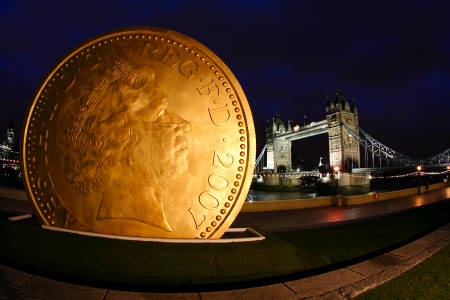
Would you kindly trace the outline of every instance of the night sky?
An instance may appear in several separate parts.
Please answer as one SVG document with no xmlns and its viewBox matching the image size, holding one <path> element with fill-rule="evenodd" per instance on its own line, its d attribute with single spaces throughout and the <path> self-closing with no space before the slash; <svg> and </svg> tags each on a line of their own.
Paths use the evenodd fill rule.
<svg viewBox="0 0 450 300">
<path fill-rule="evenodd" d="M 262 148 L 266 120 L 278 112 L 285 120 L 290 119 L 303 123 L 304 114 L 308 116 L 307 122 L 325 119 L 325 96 L 334 97 L 337 88 L 342 88 L 348 100 L 354 97 L 359 111 L 360 126 L 375 138 L 396 150 L 417 158 L 426 158 L 450 147 L 450 2 L 446 1 L 335 1 L 161 1 L 15 1 L 0 1 L 1 46 L 0 51 L 0 88 L 1 92 L 0 129 L 3 133 L 11 119 L 19 132 L 27 108 L 41 82 L 54 65 L 72 49 L 87 39 L 110 30 L 132 26 L 155 26 L 171 29 L 195 38 L 216 53 L 231 69 L 241 84 L 250 102 L 257 132 L 258 149 Z M 294 151 L 309 160 L 321 155 L 327 156 L 327 136 L 300 141 L 294 145 Z"/>
</svg>

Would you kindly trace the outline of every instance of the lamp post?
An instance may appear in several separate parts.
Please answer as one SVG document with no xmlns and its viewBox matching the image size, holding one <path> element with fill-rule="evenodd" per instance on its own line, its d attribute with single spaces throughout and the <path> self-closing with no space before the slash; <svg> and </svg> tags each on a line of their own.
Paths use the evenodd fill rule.
<svg viewBox="0 0 450 300">
<path fill-rule="evenodd" d="M 338 176 L 339 174 L 340 168 L 341 167 L 337 165 L 333 167 L 333 169 Z"/>
<path fill-rule="evenodd" d="M 422 190 L 421 192 L 422 179 L 419 177 L 418 180 L 418 194 L 421 194 Z M 416 168 L 418 173 L 418 177 L 419 176 L 421 176 L 421 173 L 422 167 L 423 166 L 419 165 Z"/>
<path fill-rule="evenodd" d="M 338 193 L 338 183 L 340 167 L 341 166 L 337 165 L 333 167 L 334 173 L 334 180 L 335 184 L 334 193 L 336 196 Z"/>
<path fill-rule="evenodd" d="M 444 177 L 444 182 L 447 182 L 448 180 L 449 175 L 448 174 L 450 171 L 450 166 L 447 166 L 447 174 L 445 178 Z"/>
</svg>

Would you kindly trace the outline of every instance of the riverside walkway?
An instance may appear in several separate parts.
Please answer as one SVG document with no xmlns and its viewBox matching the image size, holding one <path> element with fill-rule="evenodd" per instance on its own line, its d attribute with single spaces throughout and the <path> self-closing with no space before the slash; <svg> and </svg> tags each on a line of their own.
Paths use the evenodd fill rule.
<svg viewBox="0 0 450 300">
<path fill-rule="evenodd" d="M 237 217 L 231 227 L 246 227 L 255 225 L 266 231 L 273 232 L 279 232 L 312 228 L 339 225 L 337 224 L 364 220 L 394 213 L 448 199 L 450 199 L 450 185 L 443 188 L 431 191 L 427 193 L 412 195 L 399 198 L 346 207 L 324 207 L 293 210 L 262 212 L 241 212 Z M 17 190 L 14 195 L 16 199 L 7 198 L 0 193 L 0 212 L 4 212 L 14 214 L 25 214 L 32 213 L 31 205 L 27 202 L 23 191 Z"/>
<path fill-rule="evenodd" d="M 449 186 L 426 193 L 407 196 L 399 198 L 346 207 L 324 207 L 293 210 L 262 212 L 250 212 L 240 213 L 232 225 L 232 227 L 246 227 L 254 225 L 266 231 L 273 232 L 279 232 L 312 228 L 330 226 L 363 220 L 390 214 L 448 199 L 450 199 L 450 187 Z"/>
</svg>

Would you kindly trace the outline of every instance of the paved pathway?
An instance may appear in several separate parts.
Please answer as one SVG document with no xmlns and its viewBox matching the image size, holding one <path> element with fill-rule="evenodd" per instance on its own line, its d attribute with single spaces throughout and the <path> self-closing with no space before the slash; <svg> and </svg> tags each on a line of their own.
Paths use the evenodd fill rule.
<svg viewBox="0 0 450 300">
<path fill-rule="evenodd" d="M 326 226 L 333 226 L 339 223 L 350 222 L 389 214 L 439 201 L 450 199 L 450 187 L 448 187 L 421 194 L 413 195 L 400 198 L 347 207 L 327 207 L 271 212 L 256 212 L 240 213 L 231 227 L 247 227 L 251 225 L 256 225 L 263 230 L 271 232 L 278 232 Z"/>
<path fill-rule="evenodd" d="M 388 214 L 424 205 L 443 200 L 450 199 L 450 186 L 422 194 L 408 196 L 400 198 L 366 204 L 347 207 L 326 207 L 284 211 L 268 212 L 254 212 L 240 213 L 232 225 L 232 227 L 246 227 L 255 225 L 266 231 L 273 232 L 277 232 L 325 226 L 332 226 L 342 222 L 350 222 Z M 25 201 L 7 199 L 0 196 L 0 211 L 15 214 L 24 214 L 32 212 L 30 204 Z"/>
</svg>

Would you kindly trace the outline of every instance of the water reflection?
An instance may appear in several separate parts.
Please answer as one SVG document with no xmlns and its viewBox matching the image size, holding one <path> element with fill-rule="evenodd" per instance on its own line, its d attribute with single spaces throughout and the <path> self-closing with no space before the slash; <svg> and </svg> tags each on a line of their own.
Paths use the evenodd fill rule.
<svg viewBox="0 0 450 300">
<path fill-rule="evenodd" d="M 335 195 L 336 191 L 336 187 L 329 185 L 328 190 L 325 185 L 318 193 L 316 188 L 304 189 L 293 191 L 264 191 L 256 190 L 252 188 L 249 192 L 246 201 L 250 202 L 255 201 L 287 200 L 300 199 L 309 199 L 311 198 L 331 196 Z M 367 185 L 361 186 L 340 186 L 337 190 L 338 193 L 344 196 L 364 195 L 368 195 L 372 193 L 382 193 L 390 191 L 400 190 L 404 188 L 416 187 L 411 184 L 407 186 L 400 186 L 393 184 L 385 184 L 383 185 L 377 184 L 376 188 Z"/>
<path fill-rule="evenodd" d="M 298 191 L 285 191 L 281 192 L 273 191 L 256 191 L 251 189 L 248 193 L 246 201 L 250 202 L 255 201 L 261 201 L 282 200 L 305 199 L 316 198 L 318 193 L 310 193 Z"/>
</svg>

